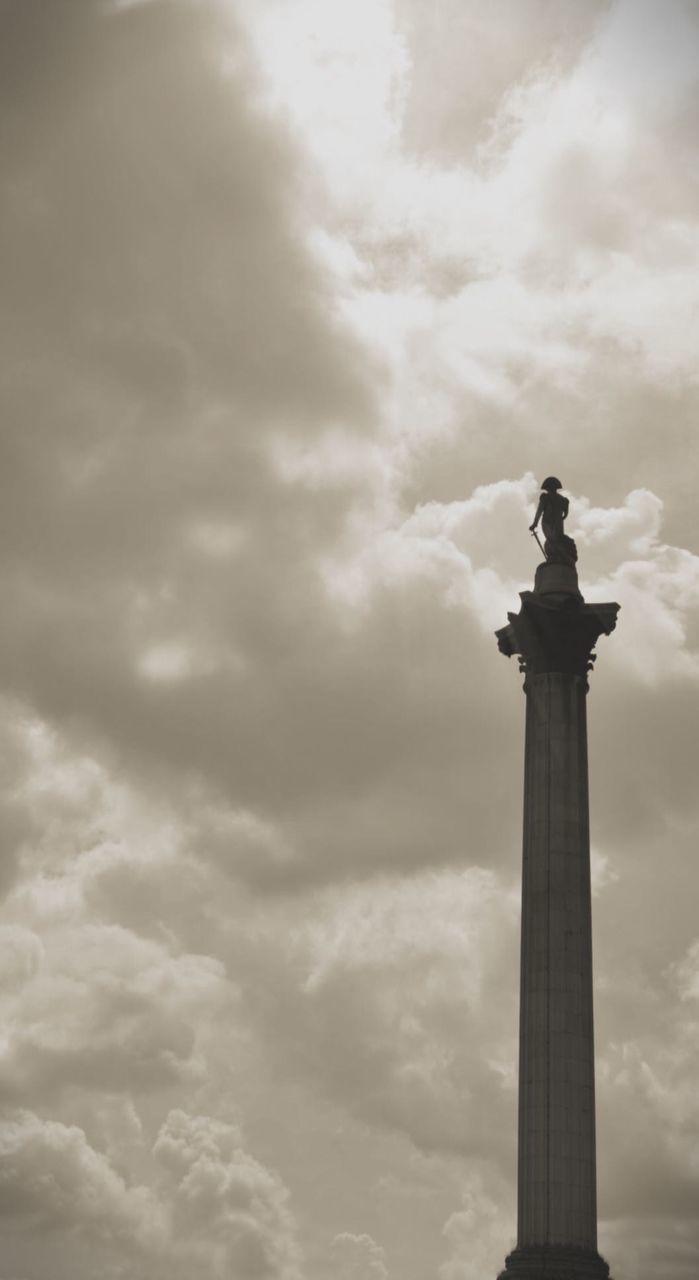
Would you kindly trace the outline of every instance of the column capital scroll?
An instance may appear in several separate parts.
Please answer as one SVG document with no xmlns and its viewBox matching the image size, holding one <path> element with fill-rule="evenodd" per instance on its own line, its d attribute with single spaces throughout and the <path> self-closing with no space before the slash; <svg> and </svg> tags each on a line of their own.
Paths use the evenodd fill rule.
<svg viewBox="0 0 699 1280">
<path fill-rule="evenodd" d="M 500 650 L 506 657 L 519 656 L 520 670 L 529 675 L 557 672 L 580 676 L 585 680 L 595 661 L 594 648 L 601 634 L 608 635 L 615 629 L 619 605 L 613 602 L 588 604 L 579 596 L 564 594 L 557 596 L 525 591 L 520 593 L 521 607 L 518 614 L 508 613 L 508 624 L 495 632 Z"/>
</svg>

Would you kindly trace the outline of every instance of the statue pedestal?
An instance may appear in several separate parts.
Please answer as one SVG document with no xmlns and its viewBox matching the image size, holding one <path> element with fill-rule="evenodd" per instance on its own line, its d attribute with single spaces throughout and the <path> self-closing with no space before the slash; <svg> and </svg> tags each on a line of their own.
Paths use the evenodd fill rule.
<svg viewBox="0 0 699 1280">
<path fill-rule="evenodd" d="M 548 561 L 540 564 L 535 571 L 534 595 L 550 595 L 573 596 L 582 601 L 582 597 L 579 589 L 576 567 L 572 565 Z"/>
</svg>

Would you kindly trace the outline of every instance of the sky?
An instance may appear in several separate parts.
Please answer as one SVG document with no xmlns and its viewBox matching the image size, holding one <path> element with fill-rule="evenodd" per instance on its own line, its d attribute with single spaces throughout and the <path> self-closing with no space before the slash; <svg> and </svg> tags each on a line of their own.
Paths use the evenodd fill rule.
<svg viewBox="0 0 699 1280">
<path fill-rule="evenodd" d="M 621 603 L 617 632 L 601 641 L 589 699 L 595 975 L 600 1246 L 618 1280 L 694 1280 L 699 1268 L 699 959 L 696 762 L 699 745 L 699 538 L 695 521 L 699 211 L 699 8 L 687 0 L 0 0 L 2 312 L 1 807 L 0 1280 L 477 1280 L 496 1275 L 515 1239 L 517 998 L 524 698 L 516 665 L 499 655 L 493 633 L 531 584 L 538 556 L 528 531 L 542 477 L 562 477 L 586 599 Z"/>
</svg>

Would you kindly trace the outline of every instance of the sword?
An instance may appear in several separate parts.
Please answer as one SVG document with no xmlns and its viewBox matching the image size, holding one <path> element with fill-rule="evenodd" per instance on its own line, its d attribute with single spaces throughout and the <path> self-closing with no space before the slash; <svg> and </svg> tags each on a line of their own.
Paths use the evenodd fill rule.
<svg viewBox="0 0 699 1280">
<path fill-rule="evenodd" d="M 549 559 L 548 558 L 545 551 L 535 530 L 531 530 L 532 536 L 535 538 L 545 560 Z"/>
</svg>

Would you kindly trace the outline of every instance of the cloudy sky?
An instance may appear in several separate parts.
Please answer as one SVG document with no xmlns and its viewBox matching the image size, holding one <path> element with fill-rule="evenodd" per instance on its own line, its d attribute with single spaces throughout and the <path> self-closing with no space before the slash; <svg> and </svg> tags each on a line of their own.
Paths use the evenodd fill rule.
<svg viewBox="0 0 699 1280">
<path fill-rule="evenodd" d="M 517 991 L 523 700 L 518 669 L 498 654 L 494 637 L 538 561 L 527 531 L 540 478 L 553 471 L 565 481 L 587 598 L 621 602 L 618 631 L 600 643 L 590 702 L 598 1079 L 600 1245 L 619 1280 L 693 1280 L 699 1269 L 699 943 L 698 904 L 699 542 L 696 526 L 699 273 L 699 7 L 687 0 L 0 0 L 2 223 L 2 720 L 0 1280 L 478 1280 L 495 1275 L 514 1239 Z"/>
</svg>

